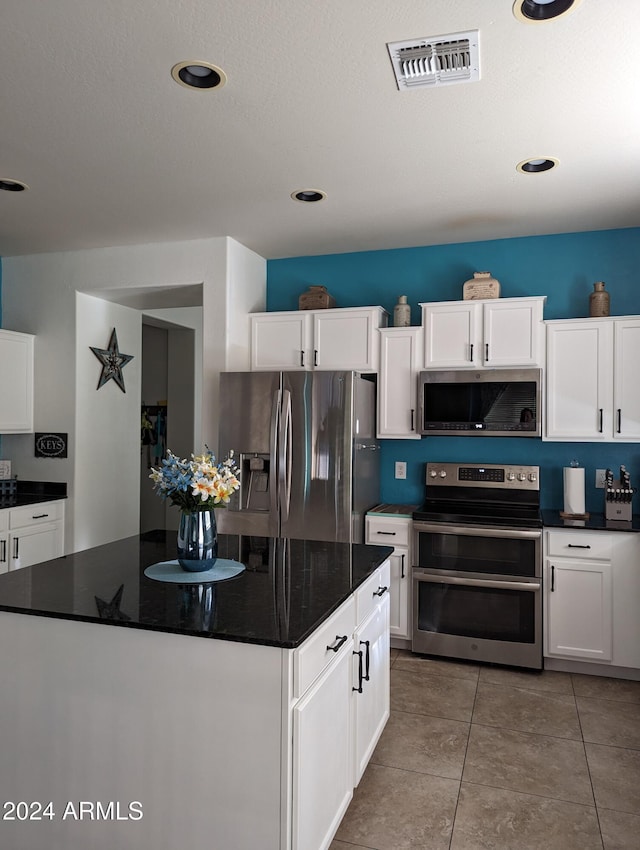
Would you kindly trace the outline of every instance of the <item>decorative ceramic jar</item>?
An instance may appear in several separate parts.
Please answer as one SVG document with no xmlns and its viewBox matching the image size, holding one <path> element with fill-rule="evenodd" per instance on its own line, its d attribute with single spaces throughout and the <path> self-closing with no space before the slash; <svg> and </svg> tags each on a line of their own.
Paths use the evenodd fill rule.
<svg viewBox="0 0 640 850">
<path fill-rule="evenodd" d="M 309 287 L 308 291 L 299 296 L 299 310 L 324 309 L 335 307 L 336 303 L 335 299 L 327 290 L 325 286 L 313 285 Z"/>
<path fill-rule="evenodd" d="M 217 531 L 214 509 L 207 509 L 202 511 L 190 512 L 182 512 L 178 531 L 177 544 L 178 562 L 184 570 L 192 572 L 202 572 L 210 569 L 215 565 L 218 550 Z"/>
<path fill-rule="evenodd" d="M 411 308 L 407 301 L 407 295 L 400 295 L 397 303 L 394 308 L 394 327 L 408 327 L 411 323 Z"/>
<path fill-rule="evenodd" d="M 475 300 L 500 298 L 500 283 L 496 279 L 492 277 L 490 272 L 482 272 L 475 272 L 473 278 L 467 281 L 463 285 L 463 300 Z"/>
<path fill-rule="evenodd" d="M 608 317 L 610 314 L 610 295 L 605 289 L 605 283 L 600 281 L 593 284 L 594 290 L 589 297 L 589 317 Z"/>
</svg>

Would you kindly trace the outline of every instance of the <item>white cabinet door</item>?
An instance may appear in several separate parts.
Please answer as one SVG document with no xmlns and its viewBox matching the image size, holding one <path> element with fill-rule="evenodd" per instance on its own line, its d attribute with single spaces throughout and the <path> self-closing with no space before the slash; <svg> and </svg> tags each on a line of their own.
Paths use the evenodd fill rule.
<svg viewBox="0 0 640 850">
<path fill-rule="evenodd" d="M 351 638 L 342 648 L 339 655 L 293 709 L 293 777 L 292 850 L 327 850 L 352 797 L 353 785 L 351 726 L 350 706 L 351 702 L 353 643 Z"/>
<path fill-rule="evenodd" d="M 610 322 L 586 321 L 582 322 L 550 323 L 547 328 L 547 368 L 546 372 L 547 392 L 546 435 L 548 439 L 583 441 L 598 441 L 610 439 L 612 431 L 612 380 L 613 358 L 612 351 L 613 327 Z"/>
<path fill-rule="evenodd" d="M 547 600 L 547 654 L 553 656 L 557 655 L 569 658 L 590 659 L 608 662 L 612 659 L 612 573 L 610 562 L 548 558 L 546 574 Z"/>
<path fill-rule="evenodd" d="M 417 422 L 417 380 L 420 369 L 420 359 L 423 353 L 422 328 L 389 328 L 380 330 L 380 373 L 378 385 L 378 438 L 420 439 L 420 435 L 416 432 Z"/>
<path fill-rule="evenodd" d="M 380 326 L 383 313 L 379 308 L 345 308 L 335 310 L 313 311 L 313 338 L 312 367 L 324 370 L 338 370 L 351 369 L 363 372 L 374 372 L 378 370 L 379 346 L 377 330 Z"/>
<path fill-rule="evenodd" d="M 0 433 L 28 433 L 33 432 L 34 341 L 34 336 L 0 329 L 0 400 Z"/>
<path fill-rule="evenodd" d="M 612 557 L 613 572 L 613 665 L 635 669 L 640 669 L 640 538 L 637 533 L 615 533 Z"/>
<path fill-rule="evenodd" d="M 309 357 L 313 354 L 309 350 L 310 317 L 308 313 L 292 311 L 284 313 L 260 314 L 251 315 L 251 369 L 274 371 L 286 369 L 293 370 L 309 368 L 311 364 Z"/>
<path fill-rule="evenodd" d="M 485 366 L 492 368 L 519 366 L 533 366 L 539 364 L 541 360 L 539 349 L 543 341 L 543 301 L 539 299 L 498 299 L 483 304 L 483 342 L 482 357 Z"/>
<path fill-rule="evenodd" d="M 358 785 L 389 716 L 389 593 L 386 591 L 368 618 L 356 631 L 354 646 L 354 719 L 355 765 L 354 785 Z"/>
<path fill-rule="evenodd" d="M 60 557 L 64 554 L 63 549 L 63 535 L 61 523 L 48 523 L 10 532 L 9 537 L 9 569 L 13 570 L 30 566 Z"/>
<path fill-rule="evenodd" d="M 409 598 L 410 576 L 409 549 L 396 548 L 390 558 L 390 636 L 409 640 Z"/>
<path fill-rule="evenodd" d="M 471 302 L 446 302 L 423 305 L 423 318 L 425 353 L 425 368 L 473 368 L 482 364 L 482 353 L 479 343 L 481 336 L 481 305 Z"/>
<path fill-rule="evenodd" d="M 639 380 L 640 358 L 640 319 L 615 321 L 614 326 L 614 367 L 613 438 L 622 441 L 640 439 L 640 384 Z"/>
</svg>

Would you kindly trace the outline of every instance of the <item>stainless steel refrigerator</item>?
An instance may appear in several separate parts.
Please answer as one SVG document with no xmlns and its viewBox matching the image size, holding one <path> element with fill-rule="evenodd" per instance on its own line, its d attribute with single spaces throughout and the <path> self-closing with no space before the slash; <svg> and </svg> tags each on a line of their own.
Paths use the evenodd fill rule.
<svg viewBox="0 0 640 850">
<path fill-rule="evenodd" d="M 224 457 L 233 449 L 241 474 L 241 488 L 233 496 L 227 509 L 217 511 L 218 530 L 224 533 L 333 541 L 364 542 L 364 513 L 379 502 L 379 448 L 375 434 L 375 382 L 371 378 L 352 371 L 249 372 L 221 374 L 220 391 L 219 456 Z"/>
</svg>

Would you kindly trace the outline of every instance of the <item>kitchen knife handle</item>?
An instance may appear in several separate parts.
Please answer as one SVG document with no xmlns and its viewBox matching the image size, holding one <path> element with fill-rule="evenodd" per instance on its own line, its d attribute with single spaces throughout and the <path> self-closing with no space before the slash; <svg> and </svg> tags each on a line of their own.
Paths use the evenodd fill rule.
<svg viewBox="0 0 640 850">
<path fill-rule="evenodd" d="M 332 645 L 327 645 L 326 650 L 329 651 L 338 652 L 342 645 L 347 641 L 348 637 L 347 635 L 342 636 L 336 635 L 336 642 Z"/>
<path fill-rule="evenodd" d="M 405 554 L 403 553 L 401 557 L 401 578 L 404 579 L 405 577 Z"/>
<path fill-rule="evenodd" d="M 555 586 L 555 569 L 554 565 L 551 565 L 551 592 L 554 592 Z"/>
<path fill-rule="evenodd" d="M 619 407 L 617 410 L 617 433 L 621 434 L 621 410 Z"/>
<path fill-rule="evenodd" d="M 602 433 L 603 431 L 603 408 L 599 408 L 599 432 Z"/>
</svg>

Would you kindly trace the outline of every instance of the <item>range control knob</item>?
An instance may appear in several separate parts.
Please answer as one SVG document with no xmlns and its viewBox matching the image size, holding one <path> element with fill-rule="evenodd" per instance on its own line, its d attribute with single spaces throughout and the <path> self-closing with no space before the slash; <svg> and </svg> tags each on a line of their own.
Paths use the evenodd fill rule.
<svg viewBox="0 0 640 850">
<path fill-rule="evenodd" d="M 537 477 L 535 473 L 531 473 L 528 475 L 529 481 L 534 482 L 537 480 Z"/>
<path fill-rule="evenodd" d="M 526 474 L 522 472 L 520 472 L 517 477 L 519 481 L 523 481 L 526 480 Z"/>
<path fill-rule="evenodd" d="M 439 474 L 441 478 L 446 478 L 446 477 L 447 474 L 445 470 L 441 470 Z"/>
<path fill-rule="evenodd" d="M 508 481 L 512 481 L 515 480 L 515 473 L 511 472 L 510 471 L 507 475 L 507 479 Z"/>
<path fill-rule="evenodd" d="M 436 478 L 437 476 L 437 471 L 434 469 L 433 468 L 430 472 L 430 477 L 432 478 Z"/>
</svg>

